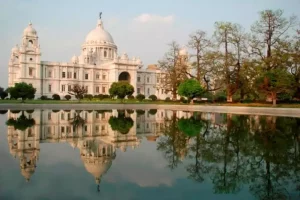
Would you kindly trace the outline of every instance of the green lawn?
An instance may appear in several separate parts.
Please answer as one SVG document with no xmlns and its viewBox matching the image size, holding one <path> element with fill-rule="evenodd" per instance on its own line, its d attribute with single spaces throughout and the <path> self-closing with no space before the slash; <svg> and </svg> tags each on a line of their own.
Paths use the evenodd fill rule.
<svg viewBox="0 0 300 200">
<path fill-rule="evenodd" d="M 163 104 L 170 105 L 190 105 L 178 102 L 153 101 L 147 100 L 140 102 L 136 100 L 125 100 L 122 102 L 119 100 L 101 100 L 103 101 L 97 100 L 81 100 L 81 103 L 76 100 L 69 100 L 71 101 L 63 100 L 57 100 L 59 101 L 53 100 L 27 100 L 26 99 L 25 104 L 122 104 L 120 103 L 127 104 L 154 104 L 165 105 Z M 265 103 L 202 103 L 200 104 L 195 104 L 193 105 L 222 106 L 238 106 L 257 107 L 272 107 L 272 104 Z M 277 107 L 280 108 L 300 108 L 300 104 L 278 104 Z M 21 104 L 21 100 L 0 100 L 0 104 Z"/>
</svg>

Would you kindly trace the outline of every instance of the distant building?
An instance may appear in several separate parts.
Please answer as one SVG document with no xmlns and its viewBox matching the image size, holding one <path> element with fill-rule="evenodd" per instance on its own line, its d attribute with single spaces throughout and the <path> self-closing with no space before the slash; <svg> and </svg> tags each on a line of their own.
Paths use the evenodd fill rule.
<svg viewBox="0 0 300 200">
<path fill-rule="evenodd" d="M 147 69 L 142 69 L 143 64 L 140 59 L 135 57 L 129 58 L 127 54 L 118 55 L 117 46 L 114 42 L 113 38 L 110 33 L 105 30 L 102 20 L 99 19 L 96 26 L 86 37 L 81 49 L 81 54 L 78 56 L 73 56 L 69 62 L 53 62 L 41 60 L 41 49 L 39 43 L 39 38 L 37 32 L 31 23 L 25 28 L 20 46 L 17 46 L 12 49 L 9 63 L 8 82 L 9 87 L 14 86 L 15 83 L 22 82 L 31 83 L 37 89 L 36 98 L 45 95 L 50 97 L 54 94 L 58 94 L 62 97 L 66 95 L 73 85 L 77 83 L 86 87 L 89 94 L 95 95 L 98 94 L 107 94 L 110 87 L 113 82 L 122 81 L 127 81 L 134 86 L 135 90 L 134 96 L 139 93 L 144 94 L 146 98 L 153 94 L 162 100 L 172 95 L 170 94 L 165 94 L 165 90 L 161 84 L 164 74 L 156 65 L 149 65 Z M 184 53 L 182 50 L 180 53 Z"/>
</svg>

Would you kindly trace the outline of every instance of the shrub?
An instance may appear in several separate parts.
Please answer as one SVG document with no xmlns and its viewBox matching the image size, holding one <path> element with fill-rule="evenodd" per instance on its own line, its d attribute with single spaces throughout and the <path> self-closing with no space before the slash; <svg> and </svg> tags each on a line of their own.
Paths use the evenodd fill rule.
<svg viewBox="0 0 300 200">
<path fill-rule="evenodd" d="M 184 97 L 180 97 L 180 102 L 184 103 L 188 103 L 188 100 Z"/>
<path fill-rule="evenodd" d="M 43 95 L 39 98 L 42 100 L 48 100 L 48 97 L 44 95 Z"/>
<path fill-rule="evenodd" d="M 53 94 L 52 96 L 53 100 L 61 100 L 60 96 L 57 94 Z"/>
<path fill-rule="evenodd" d="M 101 94 L 97 94 L 99 95 L 94 95 L 94 98 L 101 100 L 99 101 L 103 100 L 103 95 Z"/>
<path fill-rule="evenodd" d="M 156 101 L 157 100 L 157 96 L 155 95 L 150 95 L 149 98 L 150 99 L 153 101 Z"/>
<path fill-rule="evenodd" d="M 227 97 L 223 95 L 219 95 L 221 96 L 217 96 L 216 99 L 217 102 L 226 102 L 227 101 Z"/>
<path fill-rule="evenodd" d="M 70 100 L 71 99 L 71 95 L 65 95 L 65 99 L 68 100 Z"/>
<path fill-rule="evenodd" d="M 171 101 L 170 97 L 167 97 L 165 100 L 165 102 L 170 102 Z"/>
<path fill-rule="evenodd" d="M 132 95 L 130 95 L 126 98 L 133 100 L 134 98 L 134 96 Z"/>
<path fill-rule="evenodd" d="M 104 94 L 103 97 L 103 99 L 111 99 L 111 96 L 106 94 Z"/>
<path fill-rule="evenodd" d="M 215 101 L 220 102 L 226 102 L 227 101 L 226 92 L 222 91 L 220 91 L 216 93 L 215 96 Z"/>
<path fill-rule="evenodd" d="M 85 99 L 92 100 L 93 99 L 93 95 L 89 94 L 85 94 L 84 97 Z"/>
<path fill-rule="evenodd" d="M 255 102 L 251 99 L 245 99 L 240 101 L 242 102 L 240 103 L 251 103 Z"/>
<path fill-rule="evenodd" d="M 145 99 L 145 95 L 141 94 L 138 94 L 136 97 L 137 100 L 139 101 L 143 101 Z"/>
</svg>

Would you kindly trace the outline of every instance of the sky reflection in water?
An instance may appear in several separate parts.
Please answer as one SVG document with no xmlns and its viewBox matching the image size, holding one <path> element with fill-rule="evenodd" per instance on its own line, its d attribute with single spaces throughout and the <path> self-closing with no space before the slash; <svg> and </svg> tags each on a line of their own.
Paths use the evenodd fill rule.
<svg viewBox="0 0 300 200">
<path fill-rule="evenodd" d="M 125 199 L 213 199 L 300 199 L 300 166 L 299 161 L 300 119 L 265 116 L 241 116 L 237 115 L 159 110 L 101 110 L 97 111 L 53 110 L 30 110 L 24 111 L 1 111 L 0 122 L 2 124 L 0 138 L 0 199 Z"/>
</svg>

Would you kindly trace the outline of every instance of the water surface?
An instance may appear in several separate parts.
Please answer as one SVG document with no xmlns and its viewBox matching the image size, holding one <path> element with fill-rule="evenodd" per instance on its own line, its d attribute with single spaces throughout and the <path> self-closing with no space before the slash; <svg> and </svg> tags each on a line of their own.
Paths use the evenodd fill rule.
<svg viewBox="0 0 300 200">
<path fill-rule="evenodd" d="M 125 200 L 146 199 L 173 199 L 229 199 L 300 199 L 300 166 L 299 162 L 300 118 L 294 118 L 267 116 L 254 116 L 162 110 L 31 110 L 24 111 L 12 110 L 10 111 L 0 111 L 1 132 L 0 137 L 0 199 L 21 199 L 25 200 L 40 199 L 121 199 Z"/>
</svg>

